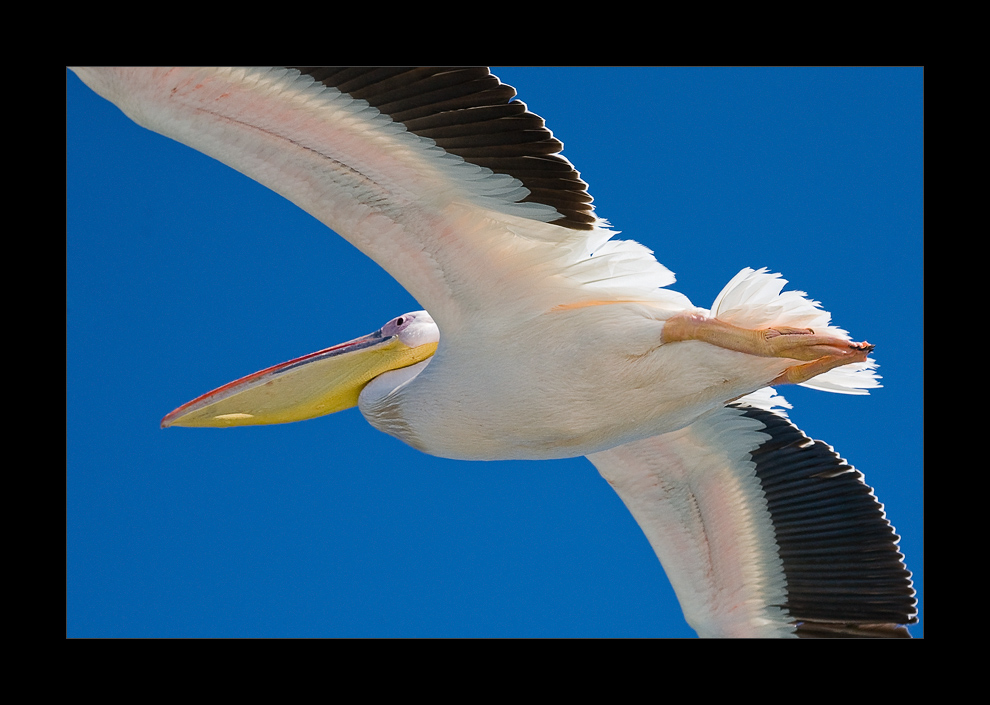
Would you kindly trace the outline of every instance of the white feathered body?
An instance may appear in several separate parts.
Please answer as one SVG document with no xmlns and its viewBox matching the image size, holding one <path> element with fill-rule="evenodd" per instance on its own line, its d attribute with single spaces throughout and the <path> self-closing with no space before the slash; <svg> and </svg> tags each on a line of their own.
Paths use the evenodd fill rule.
<svg viewBox="0 0 990 705">
<path fill-rule="evenodd" d="M 491 323 L 485 336 L 472 335 L 469 327 L 449 343 L 443 336 L 437 353 L 413 381 L 375 402 L 362 398 L 362 410 L 373 425 L 430 454 L 461 459 L 545 459 L 585 455 L 621 444 L 681 428 L 728 401 L 766 385 L 794 361 L 750 356 L 693 341 L 660 345 L 663 323 L 657 310 L 641 304 L 611 304 L 553 312 L 518 323 L 492 336 Z"/>
</svg>

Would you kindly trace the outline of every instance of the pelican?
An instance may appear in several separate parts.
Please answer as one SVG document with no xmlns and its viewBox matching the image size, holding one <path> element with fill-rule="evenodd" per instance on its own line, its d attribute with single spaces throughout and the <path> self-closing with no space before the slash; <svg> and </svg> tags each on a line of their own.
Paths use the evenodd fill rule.
<svg viewBox="0 0 990 705">
<path fill-rule="evenodd" d="M 690 624 L 702 635 L 902 634 L 895 625 L 913 622 L 913 594 L 890 528 L 860 477 L 821 445 L 811 444 L 779 411 L 783 402 L 766 387 L 794 382 L 830 391 L 862 392 L 876 385 L 868 344 L 853 344 L 819 307 L 797 292 L 781 292 L 781 279 L 766 271 L 744 269 L 725 286 L 709 309 L 698 308 L 669 288 L 674 279 L 645 248 L 618 238 L 593 214 L 583 188 L 547 132 L 534 143 L 540 151 L 526 155 L 564 173 L 530 175 L 497 165 L 442 135 L 473 108 L 463 104 L 433 127 L 436 143 L 414 133 L 420 118 L 388 113 L 371 95 L 355 100 L 337 88 L 330 73 L 244 70 L 99 73 L 79 70 L 84 81 L 138 122 L 220 159 L 277 191 L 325 222 L 384 267 L 428 310 L 403 313 L 372 334 L 248 376 L 194 400 L 166 416 L 163 425 L 240 425 L 298 420 L 358 405 L 372 425 L 429 454 L 466 459 L 545 459 L 588 456 L 636 517 L 668 573 Z M 829 524 L 846 509 L 847 490 L 859 497 L 851 511 L 871 515 L 865 551 L 881 554 L 869 564 L 867 596 L 835 598 L 858 581 L 859 566 L 830 560 L 822 575 L 785 535 L 807 525 Z M 352 93 L 389 81 L 408 99 L 478 82 L 488 92 L 508 92 L 486 73 L 443 71 L 430 73 L 347 75 Z M 763 465 L 775 467 L 796 484 L 834 478 L 837 495 L 816 487 L 806 507 L 762 475 Z M 813 473 L 795 479 L 780 458 L 791 452 L 813 464 Z M 508 97 L 501 101 L 534 132 L 534 118 Z M 843 544 L 819 544 L 816 550 L 840 554 Z M 804 585 L 825 580 L 820 594 Z"/>
</svg>

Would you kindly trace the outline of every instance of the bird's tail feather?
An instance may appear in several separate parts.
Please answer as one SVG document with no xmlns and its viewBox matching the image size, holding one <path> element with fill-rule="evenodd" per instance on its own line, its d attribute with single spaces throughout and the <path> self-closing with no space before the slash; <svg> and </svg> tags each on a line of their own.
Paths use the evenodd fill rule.
<svg viewBox="0 0 990 705">
<path fill-rule="evenodd" d="M 830 324 L 831 314 L 822 308 L 820 303 L 811 299 L 802 291 L 781 291 L 787 282 L 779 273 L 769 273 L 766 268 L 756 270 L 745 268 L 729 281 L 714 301 L 710 314 L 721 321 L 745 328 L 764 328 L 779 326 L 813 329 L 816 334 L 830 335 L 845 340 L 850 340 L 849 332 Z M 869 394 L 868 389 L 880 387 L 880 376 L 876 374 L 877 363 L 871 358 L 864 362 L 845 365 L 822 374 L 800 385 L 810 388 L 846 394 Z"/>
</svg>

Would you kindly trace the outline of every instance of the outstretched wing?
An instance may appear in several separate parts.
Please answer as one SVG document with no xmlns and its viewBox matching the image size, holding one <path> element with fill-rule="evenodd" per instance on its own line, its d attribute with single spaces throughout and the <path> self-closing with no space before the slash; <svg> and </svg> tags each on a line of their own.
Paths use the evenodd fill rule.
<svg viewBox="0 0 990 705">
<path fill-rule="evenodd" d="M 638 441 L 588 456 L 633 514 L 657 554 L 675 590 L 688 622 L 702 636 L 910 636 L 902 625 L 916 622 L 916 603 L 910 575 L 897 548 L 898 538 L 864 477 L 823 442 L 811 440 L 780 413 L 739 403 L 730 405 L 678 431 Z"/>
<path fill-rule="evenodd" d="M 458 321 L 498 309 L 501 314 L 602 300 L 650 300 L 674 278 L 643 245 L 628 241 L 608 241 L 612 234 L 594 215 L 586 186 L 572 165 L 559 154 L 563 146 L 515 96 L 515 91 L 484 69 L 330 69 L 252 68 L 75 69 L 83 81 L 142 125 L 206 153 L 276 191 L 320 220 L 377 262 L 427 308 L 447 336 L 455 332 Z"/>
</svg>

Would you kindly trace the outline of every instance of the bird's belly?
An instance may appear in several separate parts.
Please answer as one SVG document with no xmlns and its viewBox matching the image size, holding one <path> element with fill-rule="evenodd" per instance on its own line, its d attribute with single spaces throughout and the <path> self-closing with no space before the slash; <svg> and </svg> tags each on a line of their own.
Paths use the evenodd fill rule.
<svg viewBox="0 0 990 705">
<path fill-rule="evenodd" d="M 551 366 L 516 364 L 512 375 L 499 377 L 497 371 L 505 366 L 458 375 L 455 367 L 433 364 L 408 387 L 387 428 L 371 417 L 371 424 L 425 452 L 442 457 L 478 460 L 511 459 L 550 459 L 584 455 L 684 427 L 711 410 L 766 385 L 792 363 L 776 358 L 759 358 L 692 341 L 661 345 L 645 359 L 623 360 L 610 365 L 599 359 L 594 366 L 565 366 L 555 371 Z"/>
</svg>

